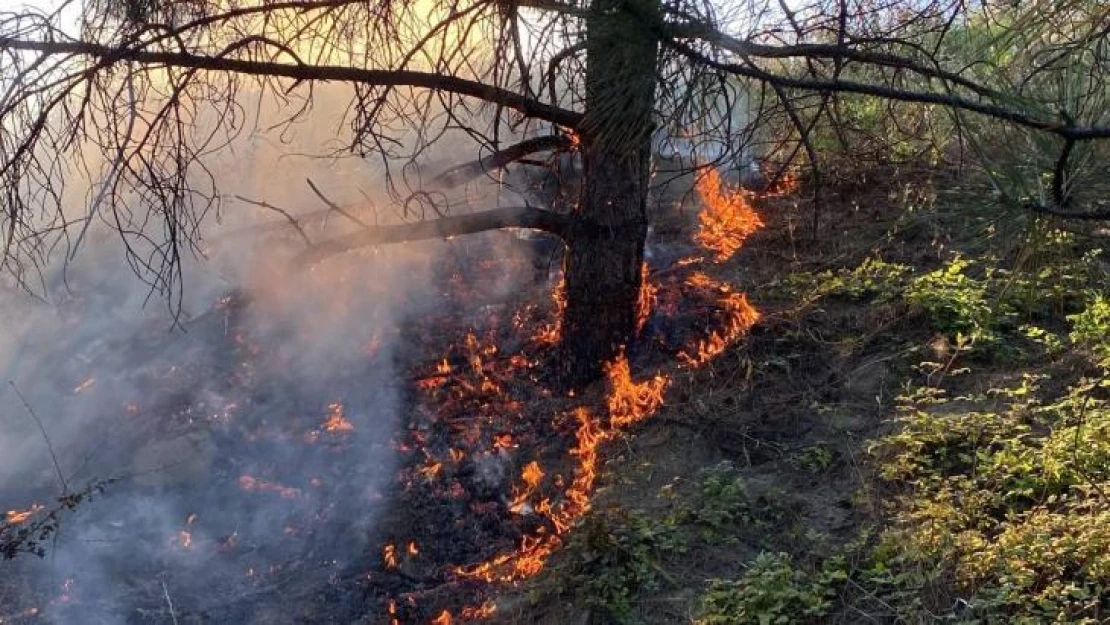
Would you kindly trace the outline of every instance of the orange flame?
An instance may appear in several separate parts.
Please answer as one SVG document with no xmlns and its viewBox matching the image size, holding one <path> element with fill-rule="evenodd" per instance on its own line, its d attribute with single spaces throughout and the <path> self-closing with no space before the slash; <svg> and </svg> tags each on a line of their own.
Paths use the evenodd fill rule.
<svg viewBox="0 0 1110 625">
<path fill-rule="evenodd" d="M 326 431 L 336 433 L 345 433 L 354 431 L 354 427 L 352 423 L 344 417 L 343 408 L 343 404 L 338 402 L 329 404 L 330 414 L 321 427 Z"/>
<path fill-rule="evenodd" d="M 34 504 L 26 510 L 10 510 L 5 512 L 5 522 L 10 525 L 18 525 L 23 524 L 30 520 L 36 513 L 44 509 L 44 506 L 40 504 Z"/>
<path fill-rule="evenodd" d="M 724 283 L 715 281 L 699 271 L 691 275 L 686 281 L 687 285 L 702 290 L 713 290 L 718 292 L 718 303 L 723 315 L 722 323 L 705 339 L 699 340 L 691 352 L 683 351 L 678 356 L 683 363 L 692 368 L 699 367 L 717 356 L 749 331 L 760 318 L 759 312 L 750 305 L 745 294 L 732 292 L 730 286 Z"/>
<path fill-rule="evenodd" d="M 451 614 L 448 610 L 443 610 L 436 618 L 431 621 L 430 625 L 450 625 L 454 622 Z"/>
<path fill-rule="evenodd" d="M 699 215 L 700 227 L 694 238 L 699 245 L 714 253 L 716 262 L 723 262 L 733 256 L 740 248 L 748 237 L 764 225 L 762 221 L 749 202 L 750 194 L 742 190 L 722 190 L 722 181 L 716 169 L 709 169 L 706 175 L 697 182 L 696 190 L 705 207 Z"/>
<path fill-rule="evenodd" d="M 468 606 L 463 608 L 460 612 L 460 620 L 465 621 L 472 621 L 483 620 L 492 617 L 496 612 L 496 604 L 492 601 L 487 601 L 480 606 Z"/>
<path fill-rule="evenodd" d="M 554 303 L 553 320 L 552 322 L 541 327 L 533 338 L 534 341 L 542 345 L 555 345 L 561 340 L 562 332 L 562 320 L 567 306 L 566 281 L 564 276 L 552 291 L 552 298 Z"/>
<path fill-rule="evenodd" d="M 96 376 L 91 376 L 80 383 L 74 388 L 73 393 L 78 394 L 92 387 L 96 382 Z"/>
<path fill-rule="evenodd" d="M 257 479 L 249 475 L 242 475 L 239 479 L 239 485 L 242 490 L 253 492 L 265 492 L 276 493 L 281 497 L 287 499 L 295 499 L 301 497 L 301 491 L 297 488 L 288 487 L 275 483 Z"/>
<path fill-rule="evenodd" d="M 637 317 L 636 330 L 637 334 L 642 331 L 653 311 L 657 303 L 657 296 L 659 287 L 651 281 L 649 276 L 650 272 L 647 263 L 642 264 L 641 279 L 641 286 L 637 302 Z"/>
<path fill-rule="evenodd" d="M 383 548 L 383 561 L 387 569 L 393 569 L 397 567 L 399 563 L 395 545 L 391 544 L 386 544 Z"/>
<path fill-rule="evenodd" d="M 462 577 L 487 581 L 513 582 L 534 576 L 542 570 L 549 556 L 562 545 L 562 537 L 590 507 L 590 499 L 597 477 L 601 445 L 616 436 L 621 427 L 648 417 L 661 406 L 668 379 L 659 374 L 646 382 L 637 384 L 632 381 L 627 359 L 622 355 L 606 367 L 611 380 L 609 428 L 604 428 L 597 418 L 584 407 L 575 408 L 571 413 L 578 423 L 576 431 L 576 445 L 569 453 L 577 459 L 574 477 L 561 502 L 556 506 L 545 498 L 535 508 L 551 522 L 554 534 L 541 527 L 535 534 L 523 536 L 517 551 L 497 555 L 477 565 L 456 568 L 454 572 Z M 530 494 L 537 488 L 543 475 L 537 463 L 533 462 L 524 469 L 522 479 L 526 486 L 517 490 Z"/>
<path fill-rule="evenodd" d="M 521 478 L 525 484 L 525 488 L 517 488 L 510 510 L 515 513 L 519 513 L 523 511 L 529 499 L 537 490 L 544 476 L 543 472 L 537 461 L 532 461 L 525 466 L 522 472 Z"/>
<path fill-rule="evenodd" d="M 610 386 L 608 405 L 611 424 L 616 427 L 624 427 L 640 421 L 653 414 L 663 404 L 663 395 L 669 381 L 666 377 L 658 374 L 648 381 L 637 383 L 633 382 L 627 357 L 621 352 L 614 362 L 607 364 L 605 369 Z"/>
</svg>

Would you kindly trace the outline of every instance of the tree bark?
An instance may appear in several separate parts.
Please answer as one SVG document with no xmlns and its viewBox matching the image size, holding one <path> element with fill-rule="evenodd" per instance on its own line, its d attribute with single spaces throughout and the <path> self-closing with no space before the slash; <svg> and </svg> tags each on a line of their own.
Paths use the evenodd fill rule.
<svg viewBox="0 0 1110 625">
<path fill-rule="evenodd" d="M 634 339 L 648 220 L 646 210 L 658 47 L 654 36 L 637 16 L 658 12 L 658 0 L 598 0 L 594 2 L 587 23 L 586 114 L 580 127 L 584 174 L 580 204 L 572 215 L 565 268 L 567 305 L 563 321 L 562 370 L 566 387 L 579 387 L 599 377 L 604 366 Z"/>
</svg>

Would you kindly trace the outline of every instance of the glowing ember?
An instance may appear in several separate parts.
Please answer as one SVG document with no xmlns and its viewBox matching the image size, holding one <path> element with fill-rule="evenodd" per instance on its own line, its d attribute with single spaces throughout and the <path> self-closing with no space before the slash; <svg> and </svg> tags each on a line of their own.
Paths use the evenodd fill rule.
<svg viewBox="0 0 1110 625">
<path fill-rule="evenodd" d="M 300 497 L 301 493 L 300 489 L 285 486 L 275 483 L 257 479 L 249 475 L 242 475 L 239 479 L 239 487 L 243 490 L 251 492 L 261 492 L 274 493 L 285 499 L 295 499 Z"/>
<path fill-rule="evenodd" d="M 34 504 L 26 510 L 10 510 L 5 512 L 5 522 L 10 525 L 18 525 L 23 524 L 30 520 L 36 513 L 45 508 L 40 504 Z"/>
<path fill-rule="evenodd" d="M 393 569 L 397 567 L 399 563 L 395 545 L 391 544 L 388 544 L 383 547 L 383 562 L 388 569 Z"/>
<path fill-rule="evenodd" d="M 566 297 L 566 282 L 564 277 L 556 286 L 552 293 L 552 297 L 554 304 L 553 316 L 554 321 L 540 328 L 538 332 L 533 336 L 533 340 L 540 345 L 555 345 L 561 340 L 562 322 L 567 303 Z"/>
<path fill-rule="evenodd" d="M 657 375 L 645 382 L 637 383 L 632 380 L 629 362 L 622 352 L 615 361 L 606 365 L 605 370 L 610 386 L 608 405 L 611 424 L 616 427 L 623 427 L 638 422 L 651 415 L 662 405 L 664 392 L 669 382 L 665 376 Z"/>
<path fill-rule="evenodd" d="M 724 262 L 737 252 L 748 237 L 764 225 L 762 221 L 751 205 L 750 194 L 742 190 L 722 190 L 722 182 L 716 169 L 709 169 L 707 174 L 697 182 L 696 190 L 705 207 L 699 215 L 700 229 L 695 235 L 695 241 L 701 246 L 714 253 L 716 262 Z"/>
<path fill-rule="evenodd" d="M 7 615 L 0 615 L 0 625 L 7 623 L 13 623 L 25 619 L 29 619 L 38 615 L 39 613 L 39 608 L 33 607 L 24 610 L 20 612 Z"/>
<path fill-rule="evenodd" d="M 171 540 L 171 546 L 185 550 L 188 550 L 192 544 L 192 536 L 190 532 L 186 530 L 179 530 Z"/>
<path fill-rule="evenodd" d="M 800 185 L 799 179 L 792 172 L 784 172 L 779 178 L 772 187 L 769 188 L 761 194 L 761 197 L 769 197 L 790 195 L 796 192 Z"/>
<path fill-rule="evenodd" d="M 416 541 L 410 541 L 407 546 L 407 551 L 410 556 L 415 556 L 419 554 L 419 550 Z"/>
<path fill-rule="evenodd" d="M 451 625 L 453 621 L 452 615 L 449 611 L 445 610 L 436 617 L 436 618 L 431 621 L 431 625 Z"/>
<path fill-rule="evenodd" d="M 651 281 L 649 275 L 649 269 L 647 263 L 642 264 L 641 279 L 641 287 L 637 302 L 637 315 L 636 332 L 638 333 L 642 331 L 657 303 L 658 286 Z"/>
<path fill-rule="evenodd" d="M 329 405 L 330 413 L 322 426 L 325 431 L 335 433 L 343 433 L 355 431 L 352 423 L 343 416 L 343 403 L 333 403 Z"/>
<path fill-rule="evenodd" d="M 491 601 L 487 601 L 480 606 L 470 606 L 463 608 L 460 612 L 460 620 L 469 621 L 483 620 L 492 617 L 496 612 L 496 604 Z"/>
</svg>

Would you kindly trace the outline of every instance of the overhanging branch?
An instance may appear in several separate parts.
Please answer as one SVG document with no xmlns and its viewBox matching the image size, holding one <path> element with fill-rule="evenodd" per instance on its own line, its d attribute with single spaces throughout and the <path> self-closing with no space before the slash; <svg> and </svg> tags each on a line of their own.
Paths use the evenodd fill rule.
<svg viewBox="0 0 1110 625">
<path fill-rule="evenodd" d="M 573 144 L 573 139 L 564 135 L 549 135 L 525 140 L 483 158 L 451 168 L 441 173 L 431 180 L 429 187 L 436 189 L 446 189 L 460 185 L 491 171 L 502 168 L 511 163 L 516 162 L 534 153 L 552 150 L 569 149 Z"/>
<path fill-rule="evenodd" d="M 515 92 L 478 81 L 428 72 L 405 70 L 368 69 L 328 65 L 292 64 L 193 54 L 189 52 L 150 51 L 139 48 L 114 47 L 85 42 L 30 41 L 0 36 L 0 50 L 31 51 L 46 55 L 77 55 L 99 60 L 105 67 L 120 61 L 130 61 L 141 64 L 224 72 L 255 76 L 288 78 L 299 81 L 338 82 L 386 87 L 404 86 L 443 91 L 471 97 L 503 106 L 519 112 L 528 117 L 545 120 L 567 128 L 576 128 L 583 117 L 580 113 L 547 104 Z"/>
<path fill-rule="evenodd" d="M 1042 119 L 999 105 L 975 101 L 949 94 L 906 90 L 888 86 L 838 79 L 794 78 L 778 75 L 750 64 L 746 65 L 723 62 L 712 59 L 684 44 L 673 40 L 666 40 L 667 44 L 686 56 L 709 67 L 782 87 L 822 92 L 854 93 L 875 96 L 891 100 L 927 104 L 934 104 L 976 113 L 1032 129 L 1048 132 L 1066 139 L 1080 141 L 1110 138 L 1110 127 L 1086 127 L 1069 125 L 1059 121 Z"/>
<path fill-rule="evenodd" d="M 532 229 L 550 233 L 565 239 L 571 222 L 568 216 L 527 206 L 499 208 L 480 212 L 411 223 L 372 227 L 328 240 L 308 248 L 294 258 L 292 264 L 299 268 L 313 265 L 332 256 L 363 247 L 445 238 L 506 228 Z"/>
</svg>

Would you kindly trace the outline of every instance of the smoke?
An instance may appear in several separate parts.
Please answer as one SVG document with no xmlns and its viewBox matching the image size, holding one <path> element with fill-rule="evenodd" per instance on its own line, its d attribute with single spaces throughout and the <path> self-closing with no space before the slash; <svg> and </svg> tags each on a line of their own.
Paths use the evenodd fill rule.
<svg viewBox="0 0 1110 625">
<path fill-rule="evenodd" d="M 223 622 L 245 622 L 251 596 L 328 583 L 366 550 L 374 520 L 387 500 L 395 456 L 391 444 L 405 402 L 399 327 L 437 303 L 433 280 L 445 246 L 432 243 L 350 253 L 311 269 L 288 266 L 303 241 L 279 213 L 231 199 L 222 214 L 209 224 L 203 258 L 185 258 L 181 309 L 171 309 L 131 272 L 114 232 L 93 229 L 74 262 L 48 266 L 42 300 L 10 287 L 0 295 L 0 370 L 3 374 L 0 450 L 0 510 L 27 508 L 106 479 L 118 480 L 65 516 L 45 559 L 22 558 L 11 564 L 0 585 L 0 617 L 35 606 L 46 623 L 166 622 L 190 614 Z M 247 133 L 206 163 L 223 195 L 256 198 L 300 214 L 326 208 L 304 182 L 311 177 L 337 202 L 367 220 L 392 218 L 365 209 L 391 205 L 380 186 L 381 170 L 357 159 L 326 160 L 288 155 L 311 153 L 331 141 L 335 127 L 305 124 L 273 134 Z M 332 214 L 306 223 L 305 233 L 318 241 L 356 227 L 344 217 Z M 502 200 L 495 185 L 480 184 L 466 193 L 466 202 Z M 437 150 L 440 161 L 473 159 L 474 149 L 459 145 Z M 320 89 L 314 118 L 326 118 L 333 99 Z M 266 128 L 264 111 L 256 127 Z"/>
</svg>

